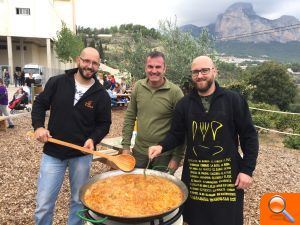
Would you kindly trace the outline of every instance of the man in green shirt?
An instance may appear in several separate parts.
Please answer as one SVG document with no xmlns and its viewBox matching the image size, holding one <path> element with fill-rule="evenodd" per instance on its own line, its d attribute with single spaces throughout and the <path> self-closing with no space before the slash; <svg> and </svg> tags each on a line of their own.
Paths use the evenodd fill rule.
<svg viewBox="0 0 300 225">
<path fill-rule="evenodd" d="M 149 160 L 148 155 L 148 147 L 156 144 L 163 140 L 170 128 L 172 115 L 176 104 L 183 96 L 181 89 L 176 85 L 171 82 L 165 77 L 166 67 L 164 54 L 155 50 L 146 57 L 145 68 L 146 78 L 136 82 L 131 95 L 131 100 L 128 106 L 123 127 L 123 138 L 122 142 L 123 148 L 123 154 L 132 154 L 136 159 L 136 168 L 145 168 L 147 165 Z M 160 170 L 168 170 L 173 173 L 178 168 L 179 164 L 183 157 L 185 144 L 176 148 L 171 151 L 161 155 L 152 160 L 149 168 L 152 168 Z M 137 135 L 135 140 L 135 144 L 131 153 L 130 149 L 132 134 L 136 119 L 137 121 Z"/>
</svg>

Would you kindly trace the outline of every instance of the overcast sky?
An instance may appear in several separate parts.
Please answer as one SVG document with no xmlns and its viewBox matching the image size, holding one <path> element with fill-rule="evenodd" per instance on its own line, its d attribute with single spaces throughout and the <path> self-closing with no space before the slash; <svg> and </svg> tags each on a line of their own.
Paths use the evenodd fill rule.
<svg viewBox="0 0 300 225">
<path fill-rule="evenodd" d="M 110 27 L 116 25 L 131 23 L 144 25 L 149 28 L 153 27 L 158 28 L 160 20 L 170 19 L 174 21 L 176 15 L 177 21 L 177 25 L 181 26 L 187 24 L 193 24 L 199 26 L 204 26 L 216 21 L 217 16 L 225 11 L 230 5 L 240 1 L 234 0 L 157 0 L 77 0 L 77 25 L 88 27 L 95 27 L 99 28 L 106 27 Z M 260 16 L 270 19 L 276 19 L 283 15 L 290 15 L 294 16 L 300 20 L 300 0 L 251 0 L 246 2 L 251 2 L 255 12 Z"/>
</svg>

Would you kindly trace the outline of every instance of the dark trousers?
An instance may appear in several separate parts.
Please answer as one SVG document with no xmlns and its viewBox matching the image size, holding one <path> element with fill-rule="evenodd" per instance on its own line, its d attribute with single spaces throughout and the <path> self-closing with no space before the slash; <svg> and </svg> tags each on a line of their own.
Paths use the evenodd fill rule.
<svg viewBox="0 0 300 225">
<path fill-rule="evenodd" d="M 157 157 L 152 160 L 149 166 L 149 169 L 153 169 L 165 172 L 168 170 L 168 166 L 169 162 L 171 159 L 171 154 L 164 154 Z M 148 155 L 143 154 L 133 149 L 133 156 L 135 157 L 136 161 L 136 168 L 146 168 L 147 165 L 149 160 Z"/>
</svg>

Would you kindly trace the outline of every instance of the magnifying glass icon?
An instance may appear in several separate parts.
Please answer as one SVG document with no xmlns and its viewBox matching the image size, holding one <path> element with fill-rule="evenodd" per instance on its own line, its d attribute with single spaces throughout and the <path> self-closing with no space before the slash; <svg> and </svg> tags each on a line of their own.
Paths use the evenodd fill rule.
<svg viewBox="0 0 300 225">
<path fill-rule="evenodd" d="M 286 203 L 284 198 L 279 195 L 275 195 L 271 198 L 270 198 L 268 206 L 271 212 L 276 213 L 276 214 L 283 213 L 290 222 L 294 223 L 295 221 L 295 219 L 285 210 L 286 206 Z"/>
</svg>

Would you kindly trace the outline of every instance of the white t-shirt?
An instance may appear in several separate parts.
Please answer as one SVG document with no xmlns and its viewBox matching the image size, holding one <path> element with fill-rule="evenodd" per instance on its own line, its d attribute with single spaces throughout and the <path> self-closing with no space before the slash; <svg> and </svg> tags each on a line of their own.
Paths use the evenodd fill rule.
<svg viewBox="0 0 300 225">
<path fill-rule="evenodd" d="M 87 85 L 80 84 L 75 78 L 75 92 L 74 101 L 74 105 L 76 105 L 79 100 L 90 87 L 95 83 L 94 78 L 92 83 L 91 81 L 91 84 Z"/>
</svg>

